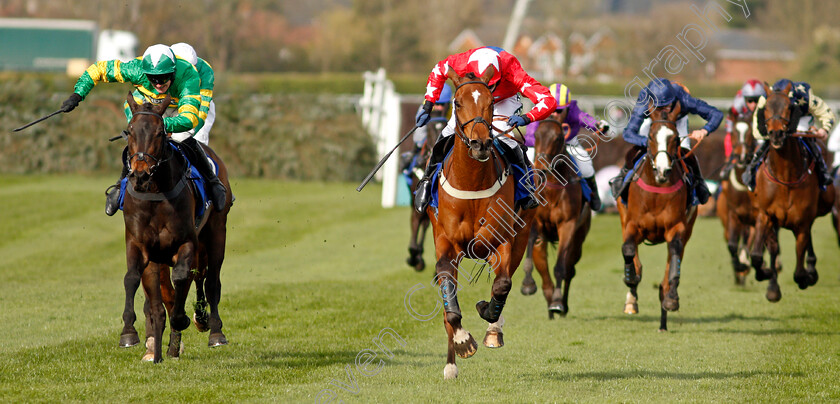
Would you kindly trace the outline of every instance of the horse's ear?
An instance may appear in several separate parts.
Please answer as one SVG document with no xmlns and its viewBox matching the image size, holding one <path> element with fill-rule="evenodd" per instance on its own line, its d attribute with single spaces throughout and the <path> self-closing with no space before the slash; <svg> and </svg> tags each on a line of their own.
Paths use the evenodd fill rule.
<svg viewBox="0 0 840 404">
<path fill-rule="evenodd" d="M 452 66 L 448 65 L 447 66 L 447 76 L 451 81 L 452 79 L 453 84 L 456 88 L 460 85 L 462 78 L 456 73 L 454 68 Z"/>
<path fill-rule="evenodd" d="M 765 91 L 765 93 L 768 97 L 770 95 L 772 91 L 770 86 L 769 85 L 765 80 L 762 84 Z"/>
<path fill-rule="evenodd" d="M 784 95 L 787 96 L 789 95 L 793 87 L 792 82 L 788 81 L 783 91 Z"/>
<path fill-rule="evenodd" d="M 154 106 L 153 109 L 154 112 L 162 116 L 167 109 L 171 102 L 171 96 L 167 93 L 164 99 L 161 103 Z"/>
<path fill-rule="evenodd" d="M 668 117 L 670 121 L 676 121 L 681 111 L 681 104 L 678 100 L 674 100 L 674 105 Z"/>
<path fill-rule="evenodd" d="M 495 67 L 492 65 L 488 65 L 483 74 L 481 75 L 480 80 L 488 84 L 493 77 L 495 75 L 496 71 Z"/>
<path fill-rule="evenodd" d="M 131 111 L 133 112 L 137 109 L 138 105 L 135 100 L 131 92 L 128 92 L 127 98 L 127 102 Z"/>
</svg>

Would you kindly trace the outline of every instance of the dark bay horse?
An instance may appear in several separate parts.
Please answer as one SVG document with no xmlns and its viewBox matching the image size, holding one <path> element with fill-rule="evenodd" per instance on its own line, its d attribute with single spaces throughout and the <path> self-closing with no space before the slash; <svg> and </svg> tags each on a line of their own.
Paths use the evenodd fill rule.
<svg viewBox="0 0 840 404">
<path fill-rule="evenodd" d="M 503 346 L 502 328 L 504 320 L 501 314 L 511 287 L 511 277 L 521 261 L 527 242 L 534 210 L 513 212 L 515 191 L 513 178 L 508 176 L 505 162 L 493 146 L 493 97 L 487 84 L 496 71 L 491 65 L 480 78 L 470 73 L 461 78 L 451 66 L 447 73 L 454 85 L 455 142 L 451 153 L 443 164 L 439 179 L 434 185 L 438 190 L 438 211 L 431 206 L 427 209 L 432 223 L 437 261 L 436 275 L 444 305 L 444 323 L 448 338 L 447 364 L 444 369 L 444 379 L 453 379 L 457 377 L 456 355 L 466 359 L 477 351 L 477 343 L 469 332 L 461 326 L 462 317 L 457 298 L 458 276 L 461 271 L 459 265 L 463 258 L 482 260 L 495 272 L 490 302 L 480 301 L 475 305 L 479 315 L 490 324 L 484 339 L 484 345 L 491 348 Z M 470 273 L 461 273 L 467 280 L 471 280 Z"/>
<path fill-rule="evenodd" d="M 750 261 L 748 256 L 755 231 L 756 210 L 753 206 L 753 195 L 743 183 L 741 178 L 755 150 L 756 142 L 751 129 L 752 115 L 745 117 L 738 117 L 732 139 L 732 167 L 721 181 L 721 190 L 716 207 L 718 216 L 721 220 L 724 230 L 724 235 L 731 258 L 735 282 L 738 285 L 744 286 L 749 272 Z"/>
<path fill-rule="evenodd" d="M 410 218 L 411 228 L 410 239 L 408 248 L 409 256 L 406 260 L 407 264 L 419 272 L 425 270 L 425 261 L 423 258 L 425 236 L 430 223 L 427 211 L 419 212 L 410 208 Z M 446 125 L 447 121 L 445 117 L 437 116 L 432 118 L 427 126 L 427 134 L 424 144 L 416 158 L 412 173 L 412 181 L 409 188 L 411 197 L 410 207 L 414 205 L 414 194 L 417 184 L 424 174 L 423 168 L 426 166 L 431 155 L 431 150 L 441 132 Z"/>
<path fill-rule="evenodd" d="M 697 216 L 696 208 L 688 205 L 690 192 L 683 179 L 687 171 L 682 155 L 681 141 L 676 128 L 676 121 L 682 106 L 677 102 L 671 107 L 650 108 L 652 123 L 648 137 L 646 154 L 628 191 L 626 205 L 620 197 L 617 203 L 623 231 L 622 252 L 625 264 L 624 282 L 630 288 L 625 304 L 625 313 L 638 314 L 637 287 L 641 280 L 642 266 L 637 254 L 637 246 L 645 240 L 653 244 L 666 242 L 668 247 L 668 259 L 663 281 L 659 284 L 659 297 L 661 304 L 660 331 L 667 331 L 667 312 L 679 310 L 679 299 L 677 288 L 679 284 L 682 259 Z"/>
<path fill-rule="evenodd" d="M 133 115 L 126 130 L 129 171 L 124 206 L 127 270 L 124 280 L 126 303 L 123 315 L 124 325 L 120 340 L 120 346 L 129 346 L 138 341 L 134 323 L 134 296 L 141 280 L 147 300 L 144 310 L 146 314 L 147 353 L 143 360 L 161 361 L 162 336 L 168 311 L 173 334 L 170 339 L 168 355 L 176 357 L 180 354 L 180 331 L 187 328 L 190 322 L 185 311 L 185 301 L 192 282 L 196 279 L 200 305 L 205 288 L 211 312 L 207 322 L 210 329 L 210 346 L 226 344 L 218 311 L 221 287 L 219 276 L 224 257 L 227 215 L 231 204 L 231 192 L 227 193 L 226 207 L 219 213 L 209 207 L 202 223 L 196 223 L 196 203 L 186 168 L 186 160 L 169 143 L 162 116 L 169 104 L 169 96 L 160 104 L 137 104 L 130 93 L 127 99 Z M 229 191 L 227 172 L 218 156 L 205 146 L 206 151 L 219 165 L 219 178 Z M 168 267 L 172 267 L 171 279 Z M 204 267 L 199 264 L 206 259 Z"/>
<path fill-rule="evenodd" d="M 757 209 L 756 224 L 756 239 L 752 246 L 751 260 L 757 281 L 769 280 L 766 297 L 771 303 L 781 300 L 781 293 L 777 280 L 776 263 L 779 251 L 778 231 L 780 227 L 791 230 L 796 240 L 796 266 L 793 277 L 799 288 L 804 289 L 815 284 L 818 280 L 816 261 L 811 238 L 811 229 L 815 219 L 828 213 L 831 209 L 834 200 L 835 189 L 832 184 L 824 191 L 820 190 L 813 161 L 797 136 L 810 136 L 795 132 L 797 121 L 795 107 L 788 96 L 791 84 L 781 91 L 772 91 L 765 82 L 766 105 L 756 113 L 762 114 L 770 147 L 756 175 L 755 197 Z M 766 246 L 770 256 L 769 271 L 763 270 L 763 251 Z"/>
<path fill-rule="evenodd" d="M 539 186 L 541 199 L 545 200 L 547 204 L 537 207 L 529 244 L 533 243 L 533 263 L 541 277 L 543 293 L 548 305 L 549 319 L 553 319 L 555 313 L 564 316 L 568 313 L 568 299 L 570 283 L 576 272 L 575 266 L 582 256 L 582 246 L 590 228 L 591 220 L 591 209 L 584 199 L 579 176 L 575 170 L 573 160 L 567 155 L 565 139 L 569 129 L 569 125 L 552 119 L 541 120 L 535 135 L 535 170 L 542 174 L 538 176 L 544 182 L 543 186 Z M 554 274 L 557 284 L 556 289 L 548 270 L 547 252 L 549 243 L 556 243 L 557 253 Z M 526 272 L 526 281 L 530 276 L 531 269 L 527 262 L 523 265 Z"/>
</svg>

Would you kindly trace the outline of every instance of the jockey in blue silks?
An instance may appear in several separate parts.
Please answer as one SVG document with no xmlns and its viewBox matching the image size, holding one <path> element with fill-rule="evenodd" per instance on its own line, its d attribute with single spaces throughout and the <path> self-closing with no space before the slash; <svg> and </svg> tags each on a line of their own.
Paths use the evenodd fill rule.
<svg viewBox="0 0 840 404">
<path fill-rule="evenodd" d="M 791 105 L 796 108 L 792 113 L 792 117 L 798 117 L 796 132 L 810 132 L 816 118 L 820 121 L 821 127 L 813 132 L 822 140 L 826 141 L 835 121 L 835 115 L 823 100 L 812 92 L 810 84 L 803 82 L 793 82 L 788 79 L 780 79 L 772 87 L 772 91 L 782 91 L 788 84 L 792 85 L 789 95 L 791 101 Z M 764 141 L 766 132 L 766 123 L 764 119 L 764 109 L 766 102 L 766 98 L 761 96 L 756 107 L 756 112 L 753 116 L 753 135 L 762 143 L 741 178 L 750 190 L 754 189 L 755 170 L 769 149 L 769 142 Z M 832 183 L 832 178 L 816 142 L 815 138 L 801 138 L 807 146 L 808 151 L 815 160 L 816 174 L 822 188 Z"/>
<path fill-rule="evenodd" d="M 646 153 L 648 135 L 652 120 L 648 117 L 650 102 L 655 107 L 673 107 L 676 101 L 680 103 L 681 110 L 676 123 L 679 136 L 683 138 L 682 147 L 686 149 L 690 147 L 687 137 L 699 141 L 718 128 L 723 119 L 723 113 L 700 99 L 692 97 L 685 87 L 677 83 L 673 83 L 663 78 L 655 78 L 640 92 L 628 124 L 623 133 L 624 140 L 634 145 L 627 155 L 625 166 L 621 169 L 621 174 L 612 181 L 612 188 L 613 194 L 616 198 L 625 191 L 629 183 L 624 181 L 627 173 L 632 169 L 635 161 Z M 691 176 L 690 180 L 700 203 L 707 203 L 710 194 L 702 176 L 697 158 L 693 153 L 689 158 L 684 160 Z M 707 122 L 703 128 L 688 133 L 688 114 L 697 114 Z"/>
</svg>

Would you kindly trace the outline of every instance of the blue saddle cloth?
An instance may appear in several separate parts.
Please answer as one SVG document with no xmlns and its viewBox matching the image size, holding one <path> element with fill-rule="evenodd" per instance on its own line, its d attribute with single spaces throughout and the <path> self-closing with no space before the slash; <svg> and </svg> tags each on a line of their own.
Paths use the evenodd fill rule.
<svg viewBox="0 0 840 404">
<path fill-rule="evenodd" d="M 186 178 L 191 181 L 195 192 L 193 194 L 196 199 L 196 210 L 195 215 L 197 219 L 202 216 L 211 203 L 206 193 L 205 186 L 206 181 L 200 174 L 198 170 L 192 165 L 175 142 L 170 141 L 169 146 L 182 155 L 187 165 L 187 170 L 189 174 Z M 128 177 L 122 179 L 120 185 L 119 207 L 122 211 L 124 207 L 124 199 Z M 218 172 L 218 163 L 211 159 L 215 172 Z"/>
<path fill-rule="evenodd" d="M 532 171 L 526 172 L 526 169 L 515 164 L 511 164 L 509 168 L 515 182 L 515 201 L 518 201 L 526 197 L 535 190 L 534 179 L 534 175 Z M 431 178 L 432 187 L 430 205 L 437 210 L 439 201 L 438 186 L 435 186 L 438 182 L 442 167 L 451 156 L 452 150 L 450 150 L 442 163 L 437 163 Z M 504 150 L 496 144 L 496 140 L 494 143 L 496 149 L 500 154 L 504 155 Z"/>
</svg>

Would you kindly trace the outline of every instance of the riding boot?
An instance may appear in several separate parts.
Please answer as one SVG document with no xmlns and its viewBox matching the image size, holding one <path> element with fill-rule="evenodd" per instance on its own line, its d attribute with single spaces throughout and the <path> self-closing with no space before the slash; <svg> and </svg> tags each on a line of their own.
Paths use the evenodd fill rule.
<svg viewBox="0 0 840 404">
<path fill-rule="evenodd" d="M 192 136 L 180 142 L 181 145 L 186 146 L 181 148 L 194 167 L 195 166 L 199 173 L 207 182 L 207 189 L 214 207 L 215 211 L 222 211 L 226 204 L 226 189 L 215 173 L 211 164 L 203 150 L 199 144 Z"/>
<path fill-rule="evenodd" d="M 634 145 L 627 153 L 625 157 L 625 164 L 621 169 L 619 175 L 610 180 L 610 188 L 614 198 L 618 198 L 626 189 L 630 182 L 625 182 L 625 178 L 633 167 L 639 155 L 644 154 L 646 151 L 645 147 Z"/>
<path fill-rule="evenodd" d="M 691 175 L 691 179 L 696 196 L 700 204 L 704 204 L 707 203 L 711 195 L 707 185 L 702 175 L 697 158 L 694 154 L 687 159 L 683 160 L 685 161 Z"/>
<path fill-rule="evenodd" d="M 431 197 L 431 183 L 430 181 L 438 163 L 442 162 L 447 152 L 449 141 L 453 136 L 439 136 L 432 149 L 424 174 L 423 178 L 418 181 L 414 196 L 414 209 L 419 213 L 424 212 L 430 201 Z"/>
<path fill-rule="evenodd" d="M 594 175 L 585 179 L 590 188 L 591 192 L 590 197 L 590 206 L 593 211 L 599 211 L 602 205 L 597 187 Z"/>
<path fill-rule="evenodd" d="M 769 149 L 770 145 L 770 141 L 765 141 L 756 151 L 752 159 L 747 166 L 741 178 L 744 185 L 751 191 L 753 191 L 755 187 L 755 176 L 756 168 L 760 163 Z"/>
<path fill-rule="evenodd" d="M 113 216 L 119 208 L 119 204 L 121 184 L 122 181 L 128 174 L 129 169 L 127 163 L 127 146 L 122 153 L 123 158 L 122 159 L 123 164 L 121 174 L 119 180 L 113 185 L 109 186 L 106 190 L 106 200 L 105 213 L 109 216 Z"/>
<path fill-rule="evenodd" d="M 821 187 L 826 187 L 832 183 L 832 179 L 831 174 L 822 155 L 821 154 L 820 149 L 814 138 L 803 138 L 804 141 L 811 156 L 815 161 L 815 171 Z"/>
<path fill-rule="evenodd" d="M 525 153 L 524 146 L 522 148 L 518 145 L 511 147 L 503 142 L 497 142 L 505 149 L 503 155 L 509 165 L 517 165 L 521 167 L 525 170 L 526 175 L 533 171 L 532 165 Z M 532 193 L 535 192 L 535 187 L 531 184 L 526 196 L 515 202 L 514 211 L 518 210 L 518 208 L 531 209 L 541 206 Z"/>
</svg>

